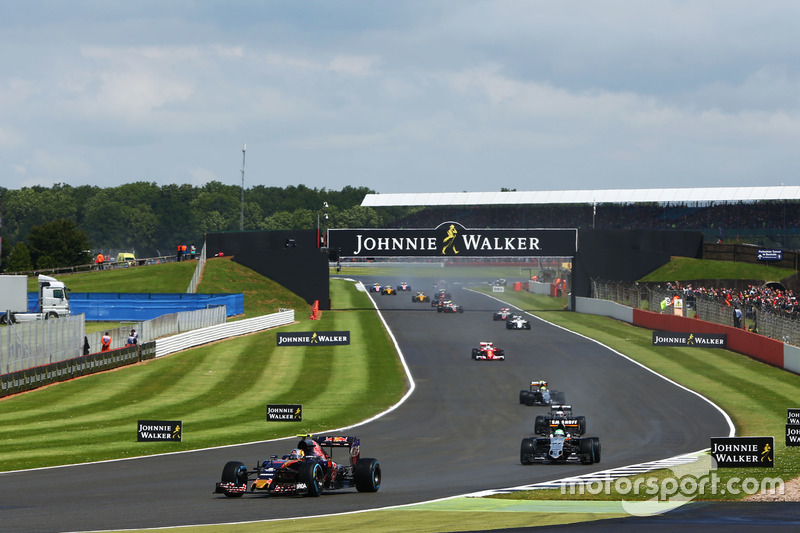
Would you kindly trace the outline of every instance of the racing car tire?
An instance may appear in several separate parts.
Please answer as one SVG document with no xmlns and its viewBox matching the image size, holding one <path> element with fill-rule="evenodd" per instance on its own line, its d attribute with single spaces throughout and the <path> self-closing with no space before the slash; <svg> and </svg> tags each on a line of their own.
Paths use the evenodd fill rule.
<svg viewBox="0 0 800 533">
<path fill-rule="evenodd" d="M 381 467 L 379 461 L 373 458 L 359 458 L 354 468 L 354 481 L 358 492 L 377 492 L 381 485 Z"/>
<path fill-rule="evenodd" d="M 540 415 L 535 418 L 534 429 L 534 433 L 538 435 L 545 435 L 547 431 L 548 425 L 545 420 L 545 416 Z"/>
<path fill-rule="evenodd" d="M 577 416 L 576 419 L 578 423 L 578 430 L 580 435 L 582 435 L 586 433 L 586 420 L 585 416 Z"/>
<path fill-rule="evenodd" d="M 506 324 L 506 329 L 513 329 L 513 325 L 512 323 L 507 321 Z"/>
<path fill-rule="evenodd" d="M 246 486 L 248 481 L 246 467 L 243 463 L 236 461 L 230 461 L 225 464 L 222 473 L 221 482 L 226 483 L 235 483 L 236 486 Z M 225 492 L 225 497 L 241 497 L 244 492 L 231 493 Z"/>
<path fill-rule="evenodd" d="M 521 440 L 520 453 L 520 461 L 523 465 L 527 465 L 532 464 L 531 458 L 534 454 L 535 450 L 535 440 L 532 438 L 525 438 Z"/>
<path fill-rule="evenodd" d="M 324 483 L 324 473 L 322 467 L 319 463 L 311 461 L 303 462 L 298 471 L 298 481 L 305 484 L 307 488 L 307 495 L 309 496 L 316 497 L 320 495 L 323 489 Z"/>
<path fill-rule="evenodd" d="M 597 437 L 592 437 L 591 439 L 592 443 L 594 459 L 595 462 L 598 463 L 600 462 L 601 454 L 601 450 L 600 439 Z"/>
<path fill-rule="evenodd" d="M 437 312 L 441 313 L 443 310 L 443 308 L 441 307 L 437 307 Z"/>
<path fill-rule="evenodd" d="M 592 438 L 585 438 L 580 440 L 579 449 L 580 456 L 582 464 L 586 465 L 590 465 L 595 462 L 594 447 Z"/>
<path fill-rule="evenodd" d="M 531 392 L 527 390 L 520 390 L 519 397 L 519 402 L 520 404 L 527 405 L 527 401 L 528 396 Z"/>
<path fill-rule="evenodd" d="M 530 323 L 526 323 L 523 328 L 530 331 L 531 327 Z"/>
<path fill-rule="evenodd" d="M 463 307 L 459 307 L 458 310 L 459 313 L 463 313 L 464 311 Z"/>
</svg>

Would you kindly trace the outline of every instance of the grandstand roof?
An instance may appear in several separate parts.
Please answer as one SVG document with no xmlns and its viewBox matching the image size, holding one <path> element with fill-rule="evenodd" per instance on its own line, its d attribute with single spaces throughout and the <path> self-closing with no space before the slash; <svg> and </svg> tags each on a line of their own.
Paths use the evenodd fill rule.
<svg viewBox="0 0 800 533">
<path fill-rule="evenodd" d="M 407 193 L 367 194 L 360 205 L 370 207 L 464 205 L 476 206 L 481 205 L 527 205 L 540 204 L 671 203 L 749 202 L 769 200 L 800 200 L 800 186 L 780 186 L 766 187 L 671 188 L 645 189 L 618 189 L 539 191 L 429 193 Z"/>
</svg>

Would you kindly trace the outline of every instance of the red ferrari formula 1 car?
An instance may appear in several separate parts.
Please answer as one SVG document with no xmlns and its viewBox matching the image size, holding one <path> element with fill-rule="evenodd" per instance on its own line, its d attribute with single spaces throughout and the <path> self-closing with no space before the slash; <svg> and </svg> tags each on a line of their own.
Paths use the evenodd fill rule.
<svg viewBox="0 0 800 533">
<path fill-rule="evenodd" d="M 358 492 L 377 492 L 381 484 L 381 468 L 377 458 L 360 458 L 360 442 L 358 438 L 349 436 L 322 436 L 300 435 L 301 439 L 296 448 L 280 459 L 274 454 L 267 460 L 259 461 L 254 469 L 249 471 L 242 462 L 230 461 L 224 467 L 220 483 L 216 483 L 215 493 L 221 493 L 228 497 L 240 497 L 248 491 L 252 492 L 261 491 L 271 495 L 319 496 L 324 490 L 332 490 L 351 487 L 355 487 Z M 349 452 L 349 460 L 344 464 L 333 461 L 331 454 L 334 448 L 347 448 Z"/>
<path fill-rule="evenodd" d="M 494 346 L 492 342 L 480 342 L 480 348 L 472 348 L 472 360 L 503 360 L 505 359 L 503 350 Z"/>
</svg>

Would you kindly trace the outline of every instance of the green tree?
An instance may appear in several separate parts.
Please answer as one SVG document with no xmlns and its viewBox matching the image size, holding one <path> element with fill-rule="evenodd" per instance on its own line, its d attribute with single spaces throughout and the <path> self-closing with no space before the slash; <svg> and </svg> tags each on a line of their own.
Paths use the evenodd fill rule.
<svg viewBox="0 0 800 533">
<path fill-rule="evenodd" d="M 28 236 L 28 243 L 30 250 L 31 262 L 39 268 L 44 268 L 68 266 L 87 264 L 91 262 L 90 249 L 90 242 L 86 232 L 79 228 L 75 222 L 67 219 L 61 219 L 32 227 Z"/>
<path fill-rule="evenodd" d="M 290 212 L 281 211 L 265 218 L 264 223 L 264 230 L 286 230 L 293 229 L 293 218 Z"/>
<path fill-rule="evenodd" d="M 331 217 L 329 228 L 374 228 L 381 227 L 381 218 L 373 208 L 365 207 L 359 205 L 336 213 Z"/>
<path fill-rule="evenodd" d="M 33 270 L 33 266 L 29 249 L 25 243 L 20 242 L 15 245 L 7 259 L 4 267 L 4 271 L 9 272 L 20 272 Z"/>
</svg>

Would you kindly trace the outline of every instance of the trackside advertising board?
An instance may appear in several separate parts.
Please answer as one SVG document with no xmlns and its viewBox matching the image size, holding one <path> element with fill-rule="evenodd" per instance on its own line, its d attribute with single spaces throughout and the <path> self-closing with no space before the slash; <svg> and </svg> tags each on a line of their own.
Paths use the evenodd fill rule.
<svg viewBox="0 0 800 533">
<path fill-rule="evenodd" d="M 277 346 L 319 346 L 350 345 L 350 331 L 320 331 L 318 332 L 291 332 L 277 333 Z"/>
<path fill-rule="evenodd" d="M 787 411 L 787 417 L 785 443 L 786 447 L 795 447 L 800 446 L 800 409 L 794 408 L 789 408 Z"/>
<path fill-rule="evenodd" d="M 489 257 L 512 256 L 520 257 L 535 256 L 574 256 L 577 249 L 577 229 L 469 229 L 453 221 L 443 223 L 434 229 L 332 229 L 328 231 L 328 247 L 339 251 L 341 257 L 393 257 L 416 256 Z"/>
<path fill-rule="evenodd" d="M 266 418 L 267 421 L 302 421 L 302 404 L 268 404 Z"/>
<path fill-rule="evenodd" d="M 770 468 L 774 467 L 774 438 L 770 436 L 763 437 L 727 437 L 711 438 L 711 456 L 716 462 L 718 468 L 742 468 L 747 467 Z"/>
<path fill-rule="evenodd" d="M 169 441 L 180 442 L 182 439 L 182 428 L 183 426 L 181 421 L 139 420 L 137 428 L 138 442 Z"/>
<path fill-rule="evenodd" d="M 726 348 L 727 338 L 727 334 L 692 333 L 653 331 L 653 346 L 672 346 L 691 347 L 714 348 Z"/>
</svg>

